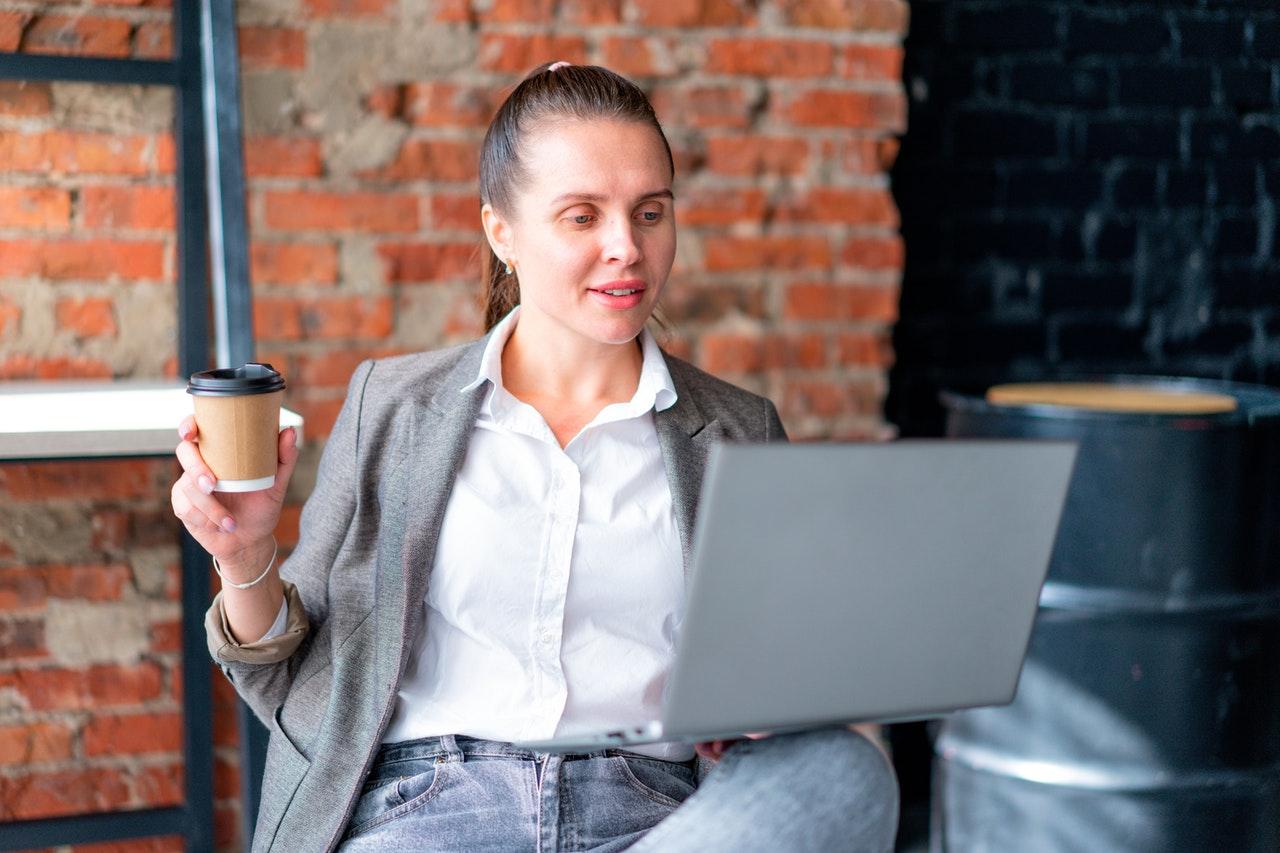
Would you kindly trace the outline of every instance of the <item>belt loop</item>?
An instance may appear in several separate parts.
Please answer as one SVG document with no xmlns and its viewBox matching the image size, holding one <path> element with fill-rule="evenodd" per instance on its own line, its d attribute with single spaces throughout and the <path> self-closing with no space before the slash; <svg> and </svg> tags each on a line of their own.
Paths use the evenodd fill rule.
<svg viewBox="0 0 1280 853">
<path fill-rule="evenodd" d="M 440 736 L 439 741 L 441 747 L 445 753 L 444 757 L 451 761 L 462 762 L 465 760 L 464 753 L 458 745 L 454 735 L 450 734 Z"/>
</svg>

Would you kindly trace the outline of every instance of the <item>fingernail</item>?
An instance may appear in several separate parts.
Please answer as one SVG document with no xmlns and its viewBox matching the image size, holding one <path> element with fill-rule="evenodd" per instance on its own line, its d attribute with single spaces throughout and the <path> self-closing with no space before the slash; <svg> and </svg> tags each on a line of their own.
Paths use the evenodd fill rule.
<svg viewBox="0 0 1280 853">
<path fill-rule="evenodd" d="M 214 491 L 214 484 L 210 478 L 205 475 L 201 475 L 198 479 L 198 486 L 203 493 L 210 494 Z"/>
<path fill-rule="evenodd" d="M 230 517 L 223 519 L 222 526 L 226 532 L 231 533 L 235 531 L 236 525 L 235 521 Z"/>
</svg>

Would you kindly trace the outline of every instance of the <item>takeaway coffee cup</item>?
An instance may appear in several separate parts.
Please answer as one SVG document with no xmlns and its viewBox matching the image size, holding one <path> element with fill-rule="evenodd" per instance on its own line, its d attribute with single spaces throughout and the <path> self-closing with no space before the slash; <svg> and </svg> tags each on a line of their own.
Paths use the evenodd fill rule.
<svg viewBox="0 0 1280 853">
<path fill-rule="evenodd" d="M 210 370 L 192 374 L 186 391 L 193 396 L 200 452 L 216 479 L 214 490 L 226 492 L 247 492 L 270 488 L 274 484 L 278 458 L 279 418 L 285 384 L 284 377 L 269 364 L 249 363 L 241 367 Z"/>
</svg>

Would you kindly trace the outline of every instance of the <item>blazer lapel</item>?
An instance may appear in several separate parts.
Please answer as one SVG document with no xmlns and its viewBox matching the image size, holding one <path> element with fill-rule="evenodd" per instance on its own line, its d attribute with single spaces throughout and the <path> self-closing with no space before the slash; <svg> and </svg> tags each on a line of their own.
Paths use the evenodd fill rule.
<svg viewBox="0 0 1280 853">
<path fill-rule="evenodd" d="M 676 403 L 669 408 L 655 413 L 655 425 L 672 496 L 673 508 L 680 538 L 686 582 L 691 566 L 693 533 L 702 478 L 710 445 L 723 438 L 723 432 L 716 420 L 707 421 L 695 401 L 694 394 L 689 388 L 680 362 L 668 358 L 663 354 L 677 394 Z"/>
<path fill-rule="evenodd" d="M 407 439 L 407 451 L 391 480 L 387 509 L 403 520 L 402 549 L 394 549 L 380 561 L 375 612 L 379 614 L 378 636 L 379 664 L 383 669 L 384 681 L 397 685 L 422 628 L 422 607 L 447 502 L 463 460 L 486 389 L 485 382 L 465 394 L 459 391 L 476 377 L 487 336 L 471 344 L 441 382 L 429 391 L 430 397 L 412 402 L 412 420 Z"/>
</svg>

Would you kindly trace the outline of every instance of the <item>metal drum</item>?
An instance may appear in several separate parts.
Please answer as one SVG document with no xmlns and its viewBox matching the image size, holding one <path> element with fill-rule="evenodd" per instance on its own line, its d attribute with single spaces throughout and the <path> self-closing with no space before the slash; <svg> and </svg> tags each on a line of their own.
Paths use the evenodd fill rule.
<svg viewBox="0 0 1280 853">
<path fill-rule="evenodd" d="M 1004 386 L 979 397 L 944 394 L 949 436 L 1077 439 L 1081 449 L 1017 696 L 1008 706 L 957 713 L 940 724 L 936 741 L 932 833 L 934 851 L 1280 851 L 1280 392 L 1265 387 L 1193 380 L 1114 377 L 1075 398 L 1048 387 Z"/>
</svg>

